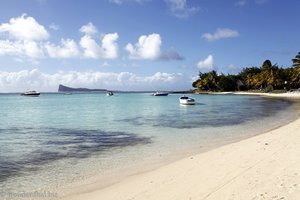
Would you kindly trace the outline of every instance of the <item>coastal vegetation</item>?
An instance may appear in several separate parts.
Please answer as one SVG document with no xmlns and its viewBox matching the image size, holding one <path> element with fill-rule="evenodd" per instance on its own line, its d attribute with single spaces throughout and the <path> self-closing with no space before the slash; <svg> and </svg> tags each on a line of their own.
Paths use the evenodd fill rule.
<svg viewBox="0 0 300 200">
<path fill-rule="evenodd" d="M 235 75 L 231 74 L 219 74 L 214 70 L 205 73 L 199 72 L 199 76 L 197 80 L 191 85 L 199 90 L 208 91 L 237 91 L 256 90 L 260 90 L 266 92 L 270 92 L 274 90 L 282 90 L 287 91 L 293 89 L 300 88 L 300 51 L 298 53 L 293 60 L 292 58 L 293 65 L 290 67 L 279 67 L 277 64 L 273 65 L 270 60 L 265 60 L 260 68 L 255 66 L 243 68 L 241 72 Z"/>
</svg>

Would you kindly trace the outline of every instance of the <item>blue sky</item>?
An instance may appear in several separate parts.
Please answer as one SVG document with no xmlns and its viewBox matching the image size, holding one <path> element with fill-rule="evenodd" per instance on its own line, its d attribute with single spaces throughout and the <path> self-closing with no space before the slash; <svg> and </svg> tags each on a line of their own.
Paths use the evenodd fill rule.
<svg viewBox="0 0 300 200">
<path fill-rule="evenodd" d="M 56 91 L 59 83 L 74 87 L 104 88 L 119 90 L 182 90 L 191 88 L 191 82 L 196 78 L 199 71 L 205 72 L 214 69 L 221 73 L 238 73 L 243 67 L 260 66 L 264 60 L 269 59 L 280 66 L 291 66 L 291 60 L 299 50 L 300 41 L 298 23 L 298 10 L 300 2 L 296 0 L 180 0 L 31 0 L 0 0 L 0 92 L 18 92 L 30 89 L 45 91 Z"/>
</svg>

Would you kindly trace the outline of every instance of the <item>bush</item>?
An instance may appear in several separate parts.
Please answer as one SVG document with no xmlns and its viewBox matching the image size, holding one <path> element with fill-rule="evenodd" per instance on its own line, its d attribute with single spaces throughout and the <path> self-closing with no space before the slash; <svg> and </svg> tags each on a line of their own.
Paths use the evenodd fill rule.
<svg viewBox="0 0 300 200">
<path fill-rule="evenodd" d="M 268 93 L 268 92 L 272 92 L 274 89 L 272 85 L 269 85 L 263 90 Z"/>
</svg>

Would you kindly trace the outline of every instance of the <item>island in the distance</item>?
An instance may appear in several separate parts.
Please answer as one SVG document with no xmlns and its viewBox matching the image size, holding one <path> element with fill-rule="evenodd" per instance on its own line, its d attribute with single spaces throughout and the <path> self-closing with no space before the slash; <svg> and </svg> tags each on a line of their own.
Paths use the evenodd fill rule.
<svg viewBox="0 0 300 200">
<path fill-rule="evenodd" d="M 61 84 L 60 84 L 58 88 L 58 92 L 104 92 L 108 90 L 105 89 L 96 89 L 80 88 L 73 88 L 65 86 Z"/>
</svg>

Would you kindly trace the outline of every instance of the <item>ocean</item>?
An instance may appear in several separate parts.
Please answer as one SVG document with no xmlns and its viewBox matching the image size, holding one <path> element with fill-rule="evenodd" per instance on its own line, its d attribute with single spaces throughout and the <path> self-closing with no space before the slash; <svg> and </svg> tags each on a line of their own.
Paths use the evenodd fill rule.
<svg viewBox="0 0 300 200">
<path fill-rule="evenodd" d="M 298 117 L 300 104 L 289 100 L 254 96 L 226 95 L 188 95 L 197 100 L 197 105 L 184 106 L 179 104 L 179 94 L 172 94 L 160 97 L 152 96 L 148 93 L 117 93 L 113 96 L 108 97 L 105 93 L 82 93 L 67 95 L 56 93 L 43 93 L 38 97 L 25 97 L 18 94 L 0 94 L 0 193 L 1 199 L 8 199 L 14 195 L 38 192 L 61 196 L 65 194 L 72 189 L 84 184 L 100 183 L 103 187 L 130 175 L 151 169 L 178 159 L 259 134 L 287 123 Z"/>
</svg>

